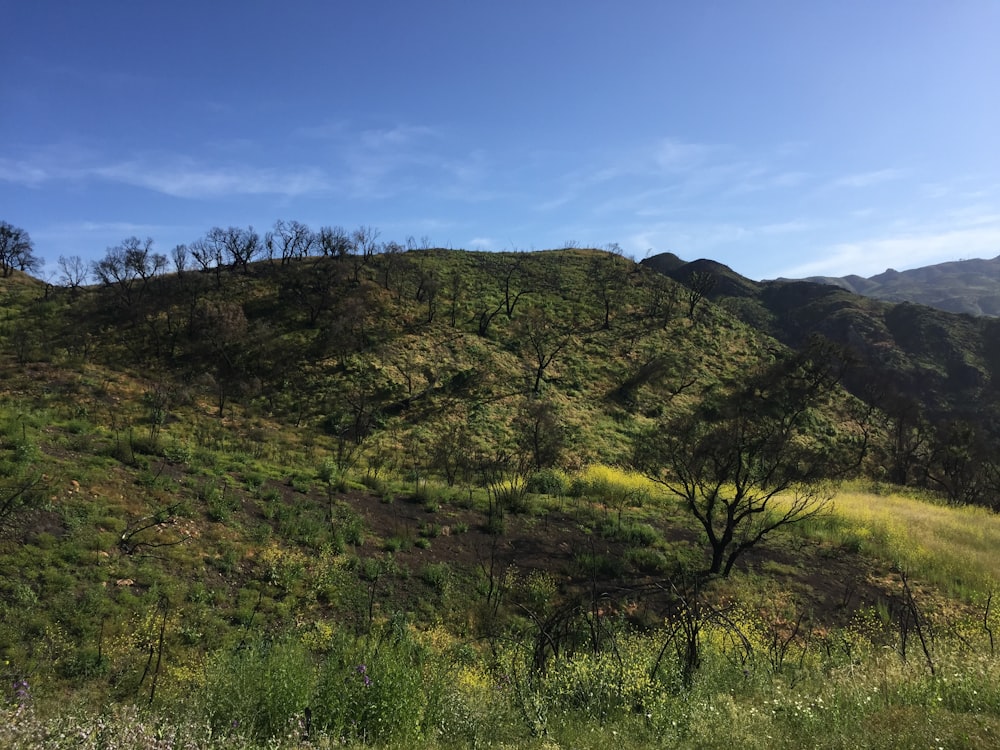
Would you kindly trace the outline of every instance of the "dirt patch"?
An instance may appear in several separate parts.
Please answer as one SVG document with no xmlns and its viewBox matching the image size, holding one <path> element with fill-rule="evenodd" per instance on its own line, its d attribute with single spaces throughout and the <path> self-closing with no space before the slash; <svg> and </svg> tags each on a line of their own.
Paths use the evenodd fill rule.
<svg viewBox="0 0 1000 750">
<path fill-rule="evenodd" d="M 385 555 L 385 540 L 396 539 L 401 545 L 392 553 L 396 562 L 411 571 L 410 582 L 401 582 L 402 594 L 418 598 L 424 594 L 418 576 L 413 576 L 427 565 L 445 563 L 469 575 L 515 566 L 522 579 L 534 571 L 549 573 L 559 584 L 559 595 L 564 598 L 591 598 L 596 595 L 613 606 L 637 613 L 636 618 L 659 623 L 677 605 L 670 576 L 646 575 L 625 563 L 630 544 L 604 537 L 569 513 L 550 509 L 542 516 L 508 514 L 503 535 L 489 534 L 482 511 L 443 504 L 433 510 L 411 498 L 398 498 L 390 503 L 368 493 L 354 492 L 342 497 L 362 518 L 372 540 L 357 551 L 363 558 Z M 900 592 L 899 578 L 889 568 L 857 554 L 813 541 L 794 538 L 752 549 L 738 565 L 739 571 L 756 573 L 774 582 L 813 625 L 824 629 L 847 625 L 858 610 L 898 600 Z M 701 544 L 697 534 L 668 520 L 656 526 L 668 543 Z M 726 584 L 706 586 L 706 596 L 725 596 Z M 417 546 L 420 539 L 426 539 L 426 547 Z"/>
</svg>

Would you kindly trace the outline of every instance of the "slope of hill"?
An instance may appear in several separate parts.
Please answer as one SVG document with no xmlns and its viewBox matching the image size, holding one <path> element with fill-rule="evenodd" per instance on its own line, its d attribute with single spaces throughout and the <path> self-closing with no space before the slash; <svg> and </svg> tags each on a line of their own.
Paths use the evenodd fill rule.
<svg viewBox="0 0 1000 750">
<path fill-rule="evenodd" d="M 739 561 L 736 583 L 705 582 L 705 534 L 686 506 L 644 477 L 599 465 L 629 465 L 637 436 L 701 399 L 742 388 L 761 367 L 792 360 L 788 347 L 745 321 L 757 319 L 798 347 L 814 327 L 861 337 L 880 368 L 908 367 L 928 395 L 969 366 L 988 380 L 990 357 L 968 350 L 979 331 L 907 306 L 854 310 L 840 290 L 813 285 L 756 286 L 715 263 L 668 263 L 691 287 L 616 255 L 586 250 L 496 254 L 429 250 L 289 259 L 162 275 L 126 274 L 99 287 L 60 290 L 32 283 L 0 283 L 0 657 L 17 706 L 29 681 L 40 701 L 137 702 L 203 716 L 215 742 L 238 729 L 265 743 L 286 732 L 289 718 L 308 716 L 339 742 L 489 744 L 500 736 L 518 745 L 580 726 L 615 726 L 644 741 L 670 731 L 696 732 L 700 718 L 677 714 L 693 694 L 702 657 L 669 639 L 719 626 L 704 644 L 727 643 L 751 650 L 715 652 L 704 664 L 733 664 L 741 685 L 786 679 L 775 648 L 824 653 L 811 633 L 841 633 L 860 615 L 903 602 L 890 560 L 878 557 L 870 536 L 819 518 L 798 537 L 776 534 Z M 900 432 L 864 417 L 864 404 L 836 389 L 806 415 L 809 432 L 797 440 L 822 446 L 878 444 L 861 470 L 877 476 Z M 961 609 L 952 596 L 972 596 L 969 581 L 949 573 L 945 590 L 914 580 L 916 595 L 950 614 Z M 894 609 L 874 638 L 893 639 Z M 609 696 L 595 719 L 594 694 Z M 608 663 L 573 662 L 587 654 Z"/>
<path fill-rule="evenodd" d="M 856 293 L 892 302 L 914 302 L 950 312 L 992 316 L 1000 316 L 1000 256 L 989 260 L 975 259 L 942 263 L 900 272 L 892 269 L 866 279 L 855 275 L 844 277 L 809 277 L 805 281 L 839 286 Z"/>
<path fill-rule="evenodd" d="M 800 347 L 812 334 L 819 333 L 850 348 L 864 365 L 848 382 L 853 392 L 863 399 L 874 385 L 895 392 L 918 405 L 921 410 L 937 416 L 953 416 L 981 409 L 997 375 L 993 323 L 990 319 L 945 312 L 926 305 L 889 302 L 851 291 L 839 285 L 787 280 L 753 282 L 718 264 L 707 265 L 705 260 L 673 265 L 666 275 L 689 284 L 692 274 L 703 273 L 718 280 L 706 285 L 705 295 L 745 321 L 792 347 Z M 642 262 L 656 269 L 655 257 Z"/>
</svg>

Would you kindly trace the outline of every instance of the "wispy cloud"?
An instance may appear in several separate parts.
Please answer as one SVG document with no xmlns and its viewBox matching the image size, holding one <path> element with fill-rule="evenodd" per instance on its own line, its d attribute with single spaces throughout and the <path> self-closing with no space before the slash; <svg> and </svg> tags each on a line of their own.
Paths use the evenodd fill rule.
<svg viewBox="0 0 1000 750">
<path fill-rule="evenodd" d="M 879 184 L 900 179 L 906 175 L 905 170 L 891 168 L 850 174 L 834 179 L 830 186 L 836 188 L 866 188 Z"/>
<path fill-rule="evenodd" d="M 36 188 L 53 178 L 50 170 L 38 164 L 34 164 L 29 161 L 0 158 L 0 180 L 30 188 Z"/>
<path fill-rule="evenodd" d="M 701 165 L 711 156 L 719 152 L 721 147 L 708 144 L 689 142 L 670 137 L 662 139 L 655 144 L 651 150 L 652 163 L 657 169 L 667 171 L 686 171 Z"/>
<path fill-rule="evenodd" d="M 123 160 L 106 160 L 82 150 L 65 159 L 58 149 L 46 149 L 19 159 L 0 158 L 0 180 L 33 188 L 52 182 L 98 180 L 131 185 L 176 197 L 189 198 L 210 198 L 237 195 L 274 195 L 294 197 L 327 189 L 330 181 L 323 171 L 315 167 L 269 168 L 250 164 L 216 165 L 181 155 L 139 156 Z"/>
<path fill-rule="evenodd" d="M 180 227 L 170 225 L 113 221 L 82 221 L 53 224 L 32 232 L 33 237 L 38 241 L 57 242 L 62 244 L 75 242 L 89 245 L 114 242 L 131 236 L 159 238 L 165 234 L 175 234 L 180 231 L 197 232 L 198 228 Z"/>
<path fill-rule="evenodd" d="M 138 159 L 91 169 L 92 175 L 105 179 L 133 185 L 176 197 L 189 198 L 205 198 L 238 195 L 276 195 L 291 197 L 322 191 L 330 185 L 322 171 L 314 168 L 286 169 L 261 168 L 247 165 L 216 167 L 202 164 L 190 159 L 179 159 L 172 163 L 149 163 Z"/>
<path fill-rule="evenodd" d="M 587 167 L 574 169 L 562 176 L 547 198 L 537 203 L 537 210 L 552 211 L 599 195 L 599 202 L 593 210 L 603 213 L 618 211 L 651 217 L 677 211 L 679 207 L 712 196 L 721 200 L 770 191 L 785 191 L 798 187 L 808 181 L 809 175 L 801 170 L 786 168 L 783 163 L 788 157 L 782 154 L 747 155 L 730 145 L 693 142 L 667 137 L 623 153 L 603 153 L 592 156 Z"/>
<path fill-rule="evenodd" d="M 792 220 L 784 222 L 755 224 L 747 223 L 701 221 L 685 221 L 681 220 L 648 224 L 630 234 L 623 243 L 628 251 L 641 255 L 651 248 L 656 252 L 670 250 L 689 260 L 718 255 L 720 249 L 735 245 L 746 245 L 773 237 L 806 232 L 816 228 L 813 223 L 805 220 Z"/>
<path fill-rule="evenodd" d="M 497 197 L 497 189 L 488 185 L 491 166 L 489 155 L 481 149 L 466 151 L 456 149 L 446 133 L 436 128 L 422 125 L 398 124 L 391 127 L 357 131 L 341 124 L 329 124 L 316 131 L 313 137 L 323 137 L 329 141 L 331 163 L 337 165 L 332 171 L 338 175 L 333 188 L 349 198 L 384 199 L 406 194 L 419 194 L 466 202 L 478 202 Z"/>
</svg>

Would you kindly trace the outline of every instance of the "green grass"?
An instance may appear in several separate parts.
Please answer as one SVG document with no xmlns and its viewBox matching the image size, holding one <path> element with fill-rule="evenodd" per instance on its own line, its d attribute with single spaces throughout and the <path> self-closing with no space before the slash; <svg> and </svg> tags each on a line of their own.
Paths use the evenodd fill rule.
<svg viewBox="0 0 1000 750">
<path fill-rule="evenodd" d="M 153 710 L 122 704 L 102 713 L 51 701 L 18 677 L 0 729 L 3 747 L 107 747 L 126 742 L 137 748 L 157 747 L 157 737 L 197 738 L 196 747 L 287 748 L 374 745 L 380 747 L 604 747 L 610 742 L 629 747 L 754 748 L 973 748 L 993 746 L 1000 724 L 1000 671 L 981 628 L 966 621 L 961 639 L 940 637 L 933 643 L 934 675 L 920 654 L 902 659 L 898 635 L 882 632 L 878 646 L 869 639 L 878 623 L 869 619 L 843 631 L 797 640 L 783 659 L 775 654 L 772 632 L 754 611 L 731 610 L 725 618 L 702 621 L 698 666 L 688 679 L 666 629 L 647 633 L 608 631 L 603 648 L 581 647 L 551 659 L 544 673 L 532 669 L 530 651 L 509 640 L 496 651 L 472 648 L 439 627 L 422 631 L 387 621 L 371 637 L 345 637 L 323 625 L 301 639 L 251 643 L 242 650 L 216 652 L 199 668 L 175 668 L 160 684 L 160 698 Z M 305 739 L 307 706 L 310 736 Z"/>
<path fill-rule="evenodd" d="M 1000 516 L 982 508 L 948 506 L 928 499 L 898 494 L 880 494 L 847 488 L 838 492 L 831 501 L 828 515 L 809 524 L 806 533 L 890 563 L 895 568 L 939 587 L 950 595 L 966 599 L 980 598 L 1000 588 L 1000 559 L 995 552 L 1000 546 Z"/>
<path fill-rule="evenodd" d="M 660 486 L 627 469 L 631 434 L 692 396 L 671 391 L 691 376 L 707 387 L 722 387 L 762 350 L 757 336 L 716 309 L 651 321 L 644 314 L 647 272 L 591 250 L 525 255 L 516 280 L 527 304 L 579 325 L 534 393 L 526 393 L 522 310 L 497 316 L 480 336 L 477 317 L 503 300 L 496 278 L 520 256 L 432 251 L 403 255 L 406 270 L 383 284 L 386 258 L 369 259 L 352 279 L 351 259 L 237 274 L 169 279 L 129 325 L 99 289 L 41 300 L 26 292 L 4 309 L 3 317 L 35 326 L 30 351 L 0 348 L 6 398 L 0 406 L 0 458 L 7 473 L 44 472 L 44 491 L 0 535 L 0 747 L 303 747 L 307 706 L 313 721 L 309 746 L 484 747 L 843 747 L 990 746 L 999 713 L 998 671 L 982 621 L 984 599 L 1000 580 L 1000 530 L 994 516 L 859 491 L 838 495 L 832 515 L 802 528 L 835 554 L 854 555 L 888 577 L 894 568 L 908 571 L 933 622 L 932 677 L 911 631 L 904 662 L 897 612 L 884 603 L 842 631 L 822 616 L 790 637 L 799 600 L 767 583 L 819 571 L 822 561 L 793 549 L 801 540 L 775 534 L 777 550 L 794 553 L 792 563 L 766 557 L 752 576 L 706 586 L 697 669 L 683 664 L 684 606 L 649 604 L 638 590 L 595 595 L 588 585 L 637 574 L 663 598 L 704 563 L 696 525 Z M 236 373 L 226 371 L 213 342 L 184 316 L 223 309 L 237 314 L 226 352 Z M 591 284 L 595 258 L 627 270 L 607 330 Z M 467 286 L 430 319 L 428 301 L 415 299 L 419 273 L 452 273 Z M 525 547 L 564 556 L 557 567 L 521 573 L 513 533 L 537 534 Z M 327 273 L 328 305 L 309 326 L 301 295 L 323 292 L 293 286 L 314 273 Z M 174 353 L 157 352 L 149 328 L 168 322 L 177 334 Z M 548 546 L 562 526 L 596 543 L 563 549 Z M 490 498 L 507 505 L 504 518 L 486 519 Z M 219 385 L 232 387 L 219 414 Z M 556 414 L 559 427 L 531 417 Z"/>
</svg>

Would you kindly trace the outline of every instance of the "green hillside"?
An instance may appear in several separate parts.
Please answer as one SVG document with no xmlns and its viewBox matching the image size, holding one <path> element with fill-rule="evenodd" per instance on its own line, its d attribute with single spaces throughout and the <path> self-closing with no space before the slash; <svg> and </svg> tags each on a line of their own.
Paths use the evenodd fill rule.
<svg viewBox="0 0 1000 750">
<path fill-rule="evenodd" d="M 928 710 L 935 729 L 974 746 L 999 728 L 1000 688 L 986 670 L 953 695 L 939 679 L 946 669 L 991 664 L 993 571 L 980 564 L 960 575 L 952 561 L 964 548 L 906 558 L 906 538 L 880 517 L 830 513 L 834 482 L 851 479 L 874 504 L 903 465 L 901 483 L 932 484 L 912 468 L 921 463 L 942 480 L 932 501 L 980 489 L 988 476 L 961 473 L 974 459 L 934 453 L 944 441 L 905 442 L 921 431 L 853 385 L 878 362 L 886 382 L 943 368 L 937 387 L 951 387 L 963 361 L 988 383 L 990 356 L 962 321 L 927 319 L 921 336 L 905 337 L 918 311 L 885 307 L 879 322 L 911 357 L 862 358 L 806 334 L 834 318 L 827 307 L 810 323 L 812 297 L 793 314 L 797 334 L 777 340 L 778 305 L 764 293 L 736 306 L 714 296 L 707 266 L 680 282 L 614 254 L 589 249 L 499 254 L 432 249 L 406 251 L 393 245 L 259 260 L 207 256 L 202 268 L 168 273 L 148 256 L 107 255 L 98 286 L 53 287 L 16 273 L 0 281 L 0 482 L 0 657 L 11 729 L 0 740 L 8 746 L 146 746 L 169 734 L 171 747 L 334 746 L 337 742 L 399 746 L 595 746 L 616 731 L 636 746 L 745 744 L 802 746 L 826 737 L 857 745 L 859 720 L 898 728 L 896 747 L 908 746 Z M 724 575 L 714 575 L 707 528 L 683 497 L 685 471 L 756 508 L 725 553 L 738 549 Z M 875 706 L 851 702 L 880 678 L 886 692 Z M 982 510 L 983 546 L 1000 533 Z M 837 716 L 819 711 L 820 695 L 841 707 Z M 776 708 L 767 715 L 746 712 L 766 699 Z M 823 686 L 805 705 L 794 692 Z M 924 408 L 940 414 L 951 391 Z M 921 500 L 899 500 L 916 519 Z"/>
</svg>

